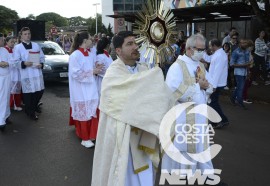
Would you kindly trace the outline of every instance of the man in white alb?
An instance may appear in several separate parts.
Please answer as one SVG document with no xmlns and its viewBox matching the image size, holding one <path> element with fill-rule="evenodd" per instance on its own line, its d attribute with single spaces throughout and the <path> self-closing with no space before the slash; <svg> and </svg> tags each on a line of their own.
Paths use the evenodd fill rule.
<svg viewBox="0 0 270 186">
<path fill-rule="evenodd" d="M 14 51 L 14 60 L 20 64 L 21 83 L 22 85 L 23 99 L 25 106 L 25 112 L 31 119 L 35 120 L 39 119 L 36 113 L 42 113 L 38 105 L 38 104 L 43 94 L 44 90 L 44 84 L 42 70 L 45 59 L 44 53 L 38 44 L 34 42 L 31 42 L 31 33 L 29 27 L 23 27 L 20 32 L 21 34 L 21 43 L 15 46 Z"/>
</svg>

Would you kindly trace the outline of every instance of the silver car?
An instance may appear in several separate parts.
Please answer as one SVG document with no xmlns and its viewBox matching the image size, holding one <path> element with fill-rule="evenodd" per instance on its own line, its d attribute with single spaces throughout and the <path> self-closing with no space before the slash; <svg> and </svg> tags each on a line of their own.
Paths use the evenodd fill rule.
<svg viewBox="0 0 270 186">
<path fill-rule="evenodd" d="M 43 72 L 44 80 L 67 80 L 68 78 L 68 67 L 69 55 L 65 53 L 61 47 L 56 43 L 51 41 L 34 41 L 39 44 L 45 56 L 45 61 L 43 69 Z"/>
</svg>

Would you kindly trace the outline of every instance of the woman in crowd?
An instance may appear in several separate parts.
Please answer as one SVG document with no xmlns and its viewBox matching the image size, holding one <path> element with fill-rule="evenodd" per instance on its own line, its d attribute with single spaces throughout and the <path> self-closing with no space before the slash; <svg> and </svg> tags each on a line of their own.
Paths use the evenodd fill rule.
<svg viewBox="0 0 270 186">
<path fill-rule="evenodd" d="M 261 76 L 265 84 L 266 85 L 270 85 L 270 81 L 267 81 L 267 74 L 265 56 L 266 58 L 266 52 L 268 48 L 268 47 L 265 42 L 264 37 L 265 37 L 265 33 L 266 32 L 262 31 L 259 33 L 259 37 L 255 40 L 255 52 L 254 56 L 255 72 L 253 81 L 255 81 L 251 84 L 257 85 L 256 78 Z"/>
<path fill-rule="evenodd" d="M 65 35 L 63 39 L 63 44 L 62 42 L 63 50 L 67 53 L 71 52 L 70 51 L 71 45 L 72 43 L 69 37 Z"/>
<path fill-rule="evenodd" d="M 95 77 L 97 84 L 98 92 L 100 97 L 101 88 L 101 85 L 103 77 L 105 74 L 105 73 L 109 66 L 113 61 L 107 50 L 108 50 L 109 46 L 109 40 L 105 37 L 103 37 L 98 41 L 97 46 L 97 55 L 96 60 L 98 64 L 102 64 L 104 65 L 104 69 Z"/>
<path fill-rule="evenodd" d="M 251 63 L 249 67 L 248 68 L 247 78 L 246 79 L 243 92 L 243 102 L 249 104 L 254 103 L 249 99 L 248 98 L 248 90 L 252 84 L 252 80 L 254 75 L 254 69 L 253 64 L 254 66 L 253 52 L 254 48 L 254 44 L 252 40 L 251 40 L 246 41 L 248 42 L 248 49 L 250 52 L 249 62 Z"/>
<path fill-rule="evenodd" d="M 88 32 L 84 31 L 76 34 L 71 48 L 69 62 L 69 80 L 70 102 L 71 107 L 70 118 L 70 125 L 75 125 L 76 129 L 76 133 L 78 137 L 82 140 L 81 144 L 86 147 L 89 148 L 94 146 L 93 140 L 95 140 L 97 132 L 98 124 L 98 120 L 94 120 L 93 118 L 97 117 L 96 114 L 98 103 L 99 98 L 96 84 L 94 76 L 102 71 L 103 66 L 99 65 L 95 66 L 95 59 L 93 55 L 90 55 L 90 53 L 87 49 L 91 47 L 91 38 Z"/>
</svg>

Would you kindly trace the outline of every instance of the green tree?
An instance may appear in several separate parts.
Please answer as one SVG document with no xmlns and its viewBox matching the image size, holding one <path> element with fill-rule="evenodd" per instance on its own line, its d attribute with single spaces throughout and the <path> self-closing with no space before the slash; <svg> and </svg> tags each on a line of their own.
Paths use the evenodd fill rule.
<svg viewBox="0 0 270 186">
<path fill-rule="evenodd" d="M 87 20 L 86 19 L 81 17 L 82 16 L 78 16 L 76 17 L 72 17 L 68 19 L 68 22 L 69 26 L 85 26 L 87 24 Z"/>
<path fill-rule="evenodd" d="M 68 22 L 67 18 L 63 17 L 58 14 L 51 12 L 47 13 L 45 13 L 41 14 L 36 17 L 36 20 L 41 20 L 45 21 L 50 22 L 54 25 L 58 27 L 67 26 L 68 26 Z"/>
<path fill-rule="evenodd" d="M 261 2 L 264 6 L 264 10 L 260 9 L 258 3 L 258 1 L 257 0 L 248 0 L 251 5 L 253 8 L 253 10 L 259 20 L 261 21 L 265 28 L 266 33 L 267 33 L 269 37 L 270 35 L 270 4 L 269 0 L 259 0 L 260 4 Z"/>
<path fill-rule="evenodd" d="M 36 18 L 33 14 L 29 14 L 25 19 L 31 20 L 35 20 Z"/>
<path fill-rule="evenodd" d="M 91 17 L 87 19 L 88 31 L 91 35 L 92 35 L 96 34 L 96 18 L 91 18 Z M 106 28 L 102 22 L 102 18 L 101 14 L 98 14 L 97 17 L 97 23 L 98 33 L 106 33 L 107 35 L 107 30 Z"/>
<path fill-rule="evenodd" d="M 108 34 L 111 38 L 113 36 L 112 27 L 110 23 L 109 24 L 107 28 L 107 36 Z"/>
<path fill-rule="evenodd" d="M 8 32 L 13 30 L 13 23 L 19 19 L 18 14 L 17 12 L 8 8 L 4 6 L 0 5 L 0 32 L 7 34 Z"/>
</svg>

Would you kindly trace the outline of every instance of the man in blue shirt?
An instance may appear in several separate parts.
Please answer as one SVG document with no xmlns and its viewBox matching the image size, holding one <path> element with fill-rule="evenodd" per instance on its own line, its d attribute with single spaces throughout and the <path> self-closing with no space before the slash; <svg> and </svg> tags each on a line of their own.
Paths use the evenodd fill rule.
<svg viewBox="0 0 270 186">
<path fill-rule="evenodd" d="M 243 103 L 243 99 L 242 94 L 243 96 L 243 90 L 247 74 L 247 70 L 250 64 L 250 52 L 247 48 L 248 44 L 246 39 L 241 39 L 240 42 L 239 47 L 233 51 L 230 62 L 230 67 L 231 65 L 234 69 L 234 74 L 236 82 L 236 88 L 232 95 L 230 99 L 233 104 L 236 105 L 235 100 L 237 100 L 239 106 L 243 108 L 243 109 L 247 109 L 246 108 Z"/>
</svg>

